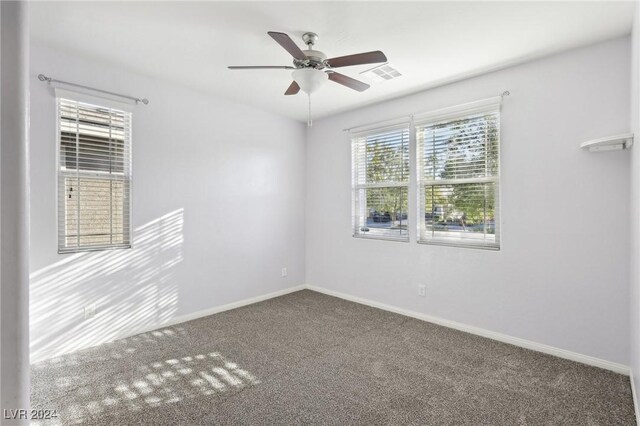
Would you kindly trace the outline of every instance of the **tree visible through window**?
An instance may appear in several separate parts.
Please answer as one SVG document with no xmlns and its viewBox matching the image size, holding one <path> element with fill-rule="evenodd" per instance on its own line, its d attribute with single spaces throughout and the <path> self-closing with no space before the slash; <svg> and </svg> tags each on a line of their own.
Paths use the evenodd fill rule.
<svg viewBox="0 0 640 426">
<path fill-rule="evenodd" d="M 419 241 L 460 245 L 475 245 L 499 248 L 499 200 L 498 196 L 499 172 L 499 111 L 497 106 L 487 110 L 486 108 L 476 113 L 466 113 L 462 116 L 420 123 L 416 125 L 416 134 L 418 158 L 419 200 L 420 214 Z"/>
<path fill-rule="evenodd" d="M 353 236 L 408 240 L 407 223 L 408 218 L 407 209 L 409 171 L 409 131 L 408 124 L 393 128 L 381 129 L 354 135 L 352 139 L 353 181 Z"/>
</svg>

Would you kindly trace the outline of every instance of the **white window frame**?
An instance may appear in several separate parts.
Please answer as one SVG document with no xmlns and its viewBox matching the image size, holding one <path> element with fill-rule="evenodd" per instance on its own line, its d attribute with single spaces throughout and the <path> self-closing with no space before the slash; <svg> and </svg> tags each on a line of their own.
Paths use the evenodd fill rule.
<svg viewBox="0 0 640 426">
<path fill-rule="evenodd" d="M 80 93 L 70 92 L 56 88 L 56 213 L 58 254 L 65 254 L 94 251 L 121 249 L 131 249 L 133 237 L 132 228 L 132 154 L 132 127 L 133 115 L 131 109 L 107 99 L 96 98 Z M 61 134 L 61 117 L 60 104 L 62 99 L 103 109 L 114 110 L 124 113 L 128 121 L 128 127 L 125 133 L 125 153 L 126 157 L 123 173 L 112 173 L 96 171 L 68 170 L 62 167 L 61 158 L 62 139 Z M 66 226 L 66 201 L 61 198 L 65 193 L 65 186 L 60 184 L 67 178 L 96 178 L 121 182 L 127 185 L 127 193 L 123 192 L 123 209 L 125 209 L 123 220 L 126 220 L 126 226 L 123 222 L 123 238 L 127 240 L 122 243 L 100 244 L 102 245 L 66 246 L 67 231 Z M 78 220 L 78 229 L 80 224 Z"/>
<path fill-rule="evenodd" d="M 408 121 L 400 121 L 402 122 L 392 124 L 382 127 L 363 129 L 356 131 L 351 131 L 351 137 L 352 159 L 351 165 L 352 171 L 352 236 L 355 238 L 370 239 L 406 242 L 410 242 L 410 229 L 408 225 L 410 223 L 411 217 L 409 206 L 410 194 L 411 152 L 411 129 Z M 366 154 L 366 149 L 362 152 L 362 146 L 361 139 L 380 134 L 396 131 L 407 131 L 407 146 L 408 152 L 409 171 L 405 181 L 401 182 L 389 181 L 390 182 L 367 183 L 359 182 L 358 176 L 359 172 L 358 165 L 360 162 L 359 156 Z M 366 223 L 359 223 L 363 217 L 368 217 L 367 210 L 367 199 L 359 195 L 362 190 L 375 189 L 377 188 L 405 188 L 407 196 L 407 218 L 405 219 L 407 227 L 403 235 L 394 236 L 377 233 L 363 232 L 362 229 L 367 228 Z"/>
<path fill-rule="evenodd" d="M 417 187 L 416 191 L 417 207 L 417 243 L 495 250 L 500 250 L 501 238 L 500 231 L 501 227 L 500 218 L 501 209 L 500 202 L 501 175 L 500 171 L 501 165 L 501 131 L 500 126 L 501 96 L 484 100 L 414 116 L 413 134 L 416 141 L 416 154 L 413 163 L 416 168 Z M 418 128 L 443 122 L 456 120 L 484 113 L 498 113 L 498 134 L 497 151 L 498 165 L 496 175 L 484 177 L 457 179 L 423 179 L 423 172 L 422 154 L 424 147 L 418 142 Z M 471 184 L 469 183 L 491 183 L 495 184 L 494 197 L 494 203 L 495 241 L 489 242 L 482 240 L 442 238 L 435 237 L 433 230 L 430 237 L 425 222 L 425 188 L 433 186 L 442 185 Z"/>
</svg>

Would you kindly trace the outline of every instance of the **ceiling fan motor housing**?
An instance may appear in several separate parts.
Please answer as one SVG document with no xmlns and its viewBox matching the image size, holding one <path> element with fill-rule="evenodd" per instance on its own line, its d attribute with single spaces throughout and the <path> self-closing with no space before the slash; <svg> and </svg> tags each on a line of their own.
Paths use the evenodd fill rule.
<svg viewBox="0 0 640 426">
<path fill-rule="evenodd" d="M 303 51 L 303 52 L 307 58 L 304 60 L 300 60 L 294 59 L 294 65 L 298 68 L 308 68 L 323 69 L 327 67 L 326 61 L 327 57 L 323 52 L 311 49 L 317 41 L 319 37 L 316 33 L 308 32 L 303 34 L 302 38 L 305 44 L 308 46 L 308 50 Z"/>
<path fill-rule="evenodd" d="M 327 67 L 325 61 L 328 57 L 323 52 L 315 50 L 305 50 L 304 53 L 307 59 L 302 61 L 293 59 L 294 65 L 298 68 L 311 68 L 322 69 Z"/>
</svg>

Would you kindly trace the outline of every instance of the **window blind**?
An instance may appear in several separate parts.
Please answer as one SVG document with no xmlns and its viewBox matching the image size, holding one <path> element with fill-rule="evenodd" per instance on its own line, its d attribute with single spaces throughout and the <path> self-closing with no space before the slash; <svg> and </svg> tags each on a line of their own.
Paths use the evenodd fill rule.
<svg viewBox="0 0 640 426">
<path fill-rule="evenodd" d="M 446 118 L 433 117 L 415 124 L 418 164 L 419 227 L 419 242 L 438 243 L 455 245 L 482 246 L 489 248 L 499 248 L 499 164 L 500 122 L 499 103 L 475 112 L 465 111 L 457 116 L 448 114 Z"/>
<path fill-rule="evenodd" d="M 131 184 L 131 113 L 111 108 L 107 108 L 63 98 L 58 98 L 58 237 L 58 247 L 60 253 L 113 248 L 128 248 L 131 244 L 130 219 Z"/>
<path fill-rule="evenodd" d="M 353 235 L 357 237 L 382 238 L 408 241 L 407 222 L 407 206 L 409 171 L 409 124 L 395 126 L 358 133 L 352 135 L 352 167 Z"/>
</svg>

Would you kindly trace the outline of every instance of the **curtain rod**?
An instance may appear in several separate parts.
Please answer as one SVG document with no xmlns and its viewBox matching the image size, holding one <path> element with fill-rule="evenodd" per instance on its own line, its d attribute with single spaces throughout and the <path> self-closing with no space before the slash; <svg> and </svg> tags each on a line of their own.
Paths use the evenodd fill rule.
<svg viewBox="0 0 640 426">
<path fill-rule="evenodd" d="M 375 125 L 387 123 L 394 122 L 404 119 L 412 119 L 415 114 L 409 114 L 390 119 L 366 124 L 344 129 L 341 131 L 346 132 L 350 132 L 355 129 L 364 128 Z M 510 91 L 506 90 L 499 95 L 502 99 L 503 98 L 510 95 Z"/>
<path fill-rule="evenodd" d="M 134 101 L 137 103 L 142 103 L 146 105 L 149 103 L 149 100 L 145 98 L 139 98 L 107 91 L 86 86 L 59 80 L 48 77 L 43 74 L 39 74 L 37 78 L 41 81 L 49 83 L 59 83 L 71 86 L 77 87 L 94 91 L 119 97 L 129 99 Z"/>
</svg>

